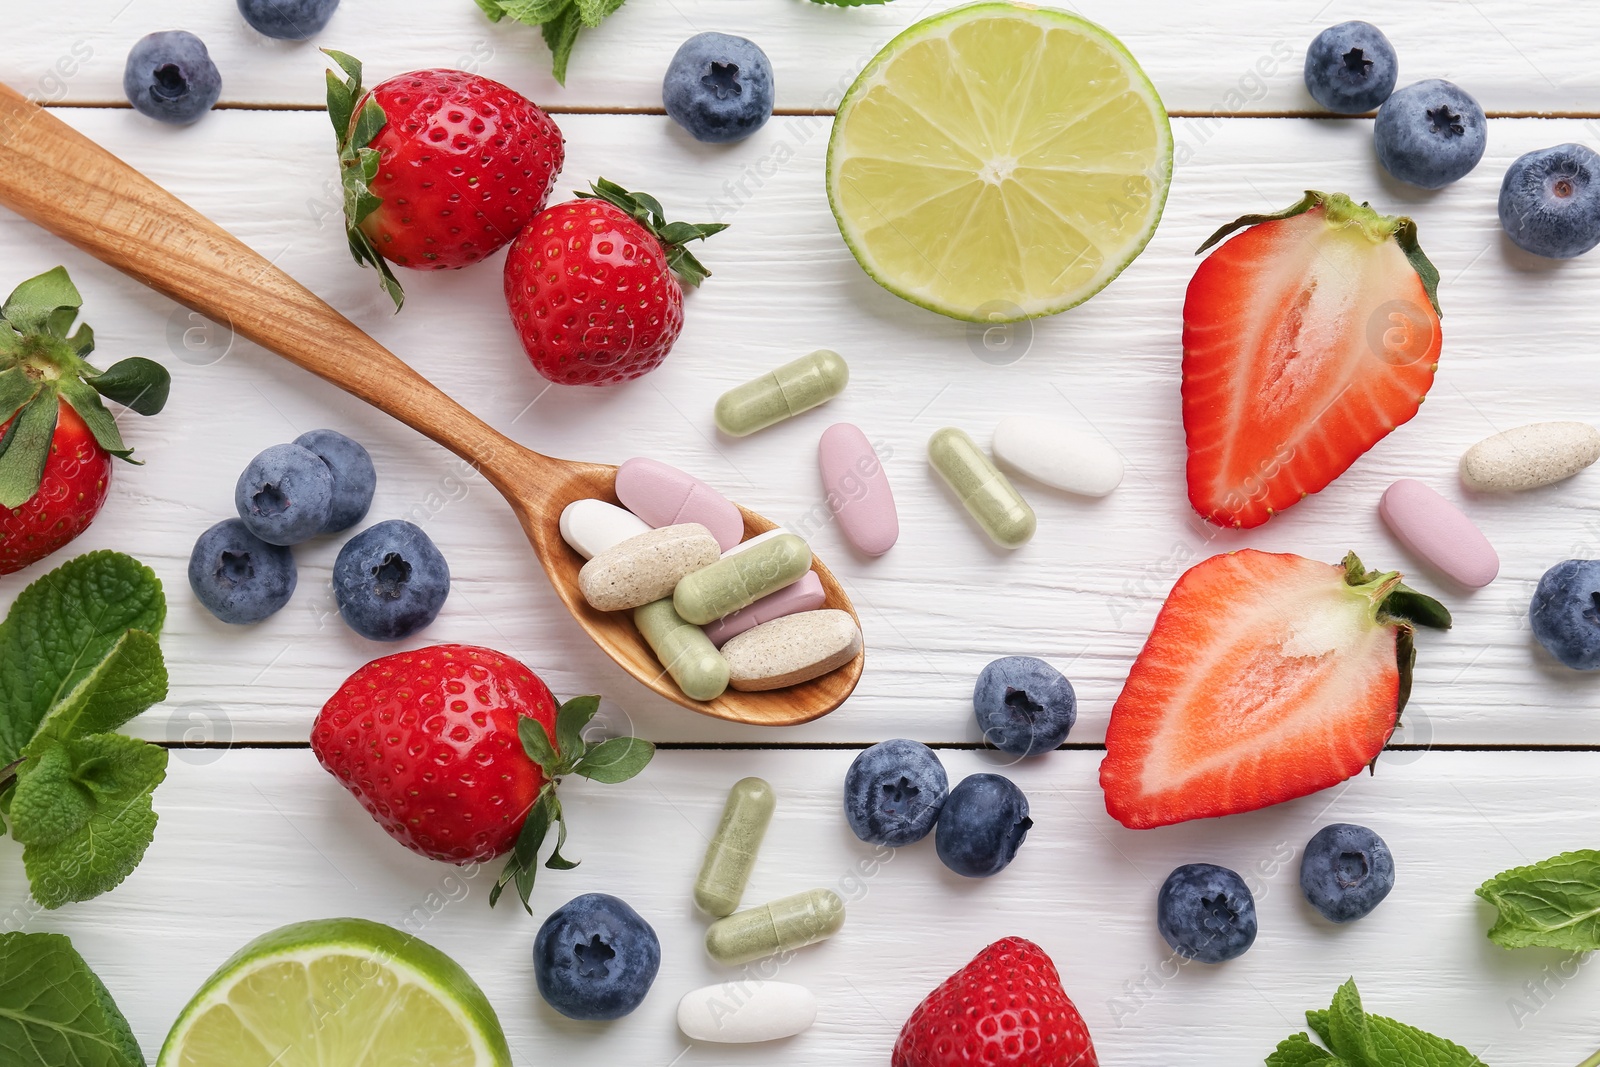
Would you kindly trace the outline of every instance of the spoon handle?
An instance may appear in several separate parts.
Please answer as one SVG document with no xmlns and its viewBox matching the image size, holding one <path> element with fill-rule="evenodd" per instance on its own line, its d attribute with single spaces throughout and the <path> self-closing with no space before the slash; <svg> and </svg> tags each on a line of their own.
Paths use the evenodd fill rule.
<svg viewBox="0 0 1600 1067">
<path fill-rule="evenodd" d="M 420 432 L 476 466 L 497 483 L 539 458 L 479 420 L 315 295 L 230 234 L 83 135 L 5 85 L 0 85 L 0 204 L 122 272 L 325 379 Z"/>
</svg>

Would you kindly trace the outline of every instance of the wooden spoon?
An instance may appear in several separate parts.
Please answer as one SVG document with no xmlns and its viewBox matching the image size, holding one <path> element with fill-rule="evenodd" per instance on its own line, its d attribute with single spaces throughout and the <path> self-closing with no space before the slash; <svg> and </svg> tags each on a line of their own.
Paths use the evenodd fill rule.
<svg viewBox="0 0 1600 1067">
<path fill-rule="evenodd" d="M 741 723 L 781 727 L 813 720 L 837 708 L 852 692 L 863 670 L 864 653 L 842 668 L 805 684 L 762 693 L 728 692 L 710 703 L 690 700 L 674 685 L 626 613 L 601 613 L 590 608 L 578 590 L 577 575 L 583 561 L 560 537 L 557 519 L 567 503 L 586 496 L 615 502 L 615 466 L 553 459 L 520 446 L 468 412 L 340 314 L 231 235 L 47 111 L 0 84 L 0 204 L 139 281 L 334 384 L 416 430 L 473 464 L 510 503 L 558 596 L 590 637 L 631 675 L 663 697 L 703 714 Z M 826 591 L 826 606 L 853 612 L 850 600 L 820 560 L 814 565 Z M 746 537 L 774 528 L 774 523 L 742 507 Z"/>
</svg>

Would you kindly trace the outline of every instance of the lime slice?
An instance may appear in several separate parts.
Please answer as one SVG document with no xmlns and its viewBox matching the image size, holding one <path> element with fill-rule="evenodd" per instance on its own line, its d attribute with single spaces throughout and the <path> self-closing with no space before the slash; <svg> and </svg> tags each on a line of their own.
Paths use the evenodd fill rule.
<svg viewBox="0 0 1600 1067">
<path fill-rule="evenodd" d="M 156 1067 L 510 1067 L 511 1057 L 496 1015 L 484 994 L 461 967 L 434 947 L 390 927 L 358 919 L 330 919 L 280 927 L 245 946 L 211 976 L 180 1015 L 162 1049 Z"/>
<path fill-rule="evenodd" d="M 864 270 L 892 293 L 942 314 L 974 321 L 1006 321 L 1056 313 L 1081 303 L 1101 290 L 1143 250 L 1158 224 L 1171 182 L 1172 140 L 1167 114 L 1153 86 L 1121 43 L 1105 30 L 1071 13 L 1004 2 L 980 2 L 946 12 L 913 25 L 887 45 L 861 73 L 838 107 L 828 153 L 828 194 L 843 237 Z"/>
</svg>

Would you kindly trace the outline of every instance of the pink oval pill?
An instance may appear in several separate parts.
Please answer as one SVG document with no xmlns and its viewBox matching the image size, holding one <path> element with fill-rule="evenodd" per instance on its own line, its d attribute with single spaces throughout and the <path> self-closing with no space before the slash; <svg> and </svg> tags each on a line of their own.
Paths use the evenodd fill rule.
<svg viewBox="0 0 1600 1067">
<path fill-rule="evenodd" d="M 828 503 L 848 540 L 863 553 L 875 556 L 883 554 L 896 543 L 899 531 L 896 505 L 883 467 L 871 443 L 860 429 L 852 424 L 842 423 L 829 427 L 822 435 L 819 446 L 819 465 Z"/>
<path fill-rule="evenodd" d="M 821 608 L 825 601 L 825 593 L 820 579 L 815 571 L 809 571 L 800 580 L 772 593 L 741 610 L 703 627 L 708 638 L 718 647 L 735 636 L 759 625 L 787 615 Z"/>
<path fill-rule="evenodd" d="M 743 518 L 738 508 L 705 483 L 681 470 L 648 458 L 634 458 L 622 463 L 617 472 L 615 490 L 619 501 L 630 511 L 654 528 L 692 522 L 704 525 L 713 535 L 722 549 L 727 550 L 740 542 L 744 532 Z"/>
<path fill-rule="evenodd" d="M 1470 589 L 1487 586 L 1497 576 L 1499 565 L 1498 555 L 1485 536 L 1458 507 L 1422 482 L 1412 479 L 1401 479 L 1390 486 L 1383 495 L 1379 507 L 1380 515 L 1393 533 L 1406 547 L 1453 580 Z"/>
</svg>

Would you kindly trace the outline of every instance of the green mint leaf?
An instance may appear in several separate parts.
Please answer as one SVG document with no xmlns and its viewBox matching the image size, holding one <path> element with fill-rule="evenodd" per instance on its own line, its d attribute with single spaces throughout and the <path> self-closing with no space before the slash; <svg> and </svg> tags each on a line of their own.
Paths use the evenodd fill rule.
<svg viewBox="0 0 1600 1067">
<path fill-rule="evenodd" d="M 7 436 L 4 451 L 0 455 L 0 507 L 19 508 L 37 493 L 55 429 L 59 410 L 59 402 L 54 389 L 42 389 L 21 411 L 13 423 Z"/>
<path fill-rule="evenodd" d="M 553 775 L 561 762 L 543 723 L 530 717 L 523 716 L 519 719 L 517 729 L 519 738 L 527 755 L 547 773 Z"/>
<path fill-rule="evenodd" d="M 0 315 L 20 333 L 49 332 L 63 338 L 82 305 L 82 297 L 62 265 L 23 282 L 11 293 L 0 310 Z"/>
<path fill-rule="evenodd" d="M 476 0 L 479 7 L 490 20 L 497 23 L 504 17 L 505 13 L 498 0 Z"/>
<path fill-rule="evenodd" d="M 1368 1025 L 1368 1017 L 1363 1010 L 1359 994 L 1353 980 L 1349 980 L 1338 989 L 1329 1010 L 1318 1014 L 1318 1020 L 1307 1019 L 1312 1027 L 1339 1058 L 1361 1065 L 1375 1065 L 1374 1039 Z"/>
<path fill-rule="evenodd" d="M 10 420 L 27 402 L 37 395 L 41 388 L 41 383 L 19 366 L 13 366 L 0 372 L 0 421 Z"/>
<path fill-rule="evenodd" d="M 75 832 L 50 844 L 26 846 L 22 857 L 34 898 L 44 907 L 51 910 L 66 903 L 91 899 L 116 887 L 137 867 L 150 843 L 158 820 L 149 795 L 165 777 L 168 754 L 157 746 L 116 734 L 99 734 L 61 744 L 73 763 L 73 779 L 93 796 L 95 811 L 86 824 Z"/>
<path fill-rule="evenodd" d="M 552 76 L 564 87 L 571 54 L 582 26 L 582 22 L 576 7 L 569 4 L 556 17 L 541 24 L 541 33 L 552 55 Z"/>
<path fill-rule="evenodd" d="M 161 584 L 151 570 L 130 557 L 106 550 L 77 557 L 29 585 L 17 598 L 0 628 L 0 765 L 18 757 L 48 714 L 97 669 L 130 628 L 158 635 L 167 612 Z"/>
<path fill-rule="evenodd" d="M 1266 1067 L 1349 1067 L 1348 1063 L 1313 1043 L 1307 1034 L 1302 1032 L 1292 1035 L 1279 1044 L 1277 1049 L 1266 1058 Z"/>
<path fill-rule="evenodd" d="M 585 752 L 586 745 L 582 733 L 598 712 L 601 698 L 597 696 L 583 696 L 569 700 L 560 706 L 556 719 L 556 746 L 562 761 L 569 764 L 577 762 Z"/>
<path fill-rule="evenodd" d="M 1600 850 L 1572 851 L 1538 863 L 1502 872 L 1479 887 L 1476 894 L 1500 910 L 1488 938 L 1506 948 L 1548 947 L 1574 951 L 1600 950 Z"/>
<path fill-rule="evenodd" d="M 1339 988 L 1330 1009 L 1305 1013 L 1310 1027 L 1333 1052 L 1317 1058 L 1319 1051 L 1303 1033 L 1284 1040 L 1266 1062 L 1269 1067 L 1302 1067 L 1309 1064 L 1324 1067 L 1487 1067 L 1482 1060 L 1457 1044 L 1388 1018 L 1364 1013 L 1353 979 Z"/>
<path fill-rule="evenodd" d="M 159 363 L 142 357 L 132 357 L 119 361 L 104 372 L 86 377 L 89 384 L 102 396 L 128 407 L 140 415 L 149 416 L 157 414 L 163 409 L 170 395 L 171 380 L 169 372 Z"/>
<path fill-rule="evenodd" d="M 125 632 L 100 660 L 47 713 L 33 738 L 23 750 L 29 755 L 37 755 L 36 747 L 77 737 L 114 731 L 167 696 L 168 676 L 157 639 L 146 631 L 130 630 Z"/>
<path fill-rule="evenodd" d="M 625 0 L 576 0 L 576 5 L 582 25 L 589 28 L 598 27 L 605 18 L 612 14 L 622 6 Z"/>
<path fill-rule="evenodd" d="M 0 934 L 0 1063 L 70 1065 L 77 1067 L 145 1067 L 146 1063 L 127 1022 L 108 991 L 63 934 L 17 932 Z"/>
<path fill-rule="evenodd" d="M 649 764 L 655 753 L 654 745 L 635 737 L 610 738 L 593 747 L 574 768 L 574 773 L 601 783 L 614 784 L 633 778 Z"/>
<path fill-rule="evenodd" d="M 529 25 L 540 25 L 551 22 L 562 16 L 574 0 L 499 0 L 499 6 L 504 14 L 519 22 Z"/>
<path fill-rule="evenodd" d="M 51 746 L 38 759 L 25 762 L 19 770 L 16 788 L 10 799 L 9 815 L 13 837 L 23 845 L 52 845 L 77 833 L 88 824 L 96 809 L 96 798 L 86 787 L 75 780 L 71 755 L 64 746 Z"/>
</svg>

